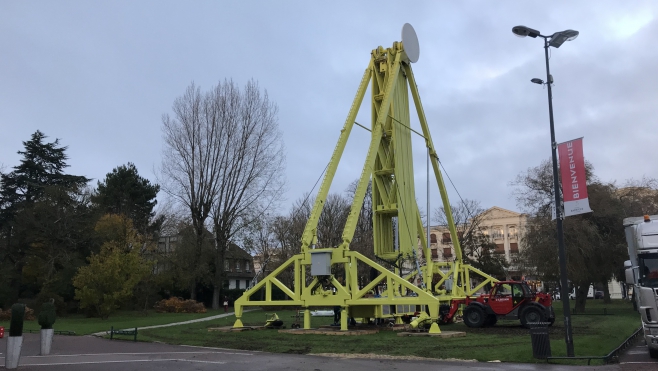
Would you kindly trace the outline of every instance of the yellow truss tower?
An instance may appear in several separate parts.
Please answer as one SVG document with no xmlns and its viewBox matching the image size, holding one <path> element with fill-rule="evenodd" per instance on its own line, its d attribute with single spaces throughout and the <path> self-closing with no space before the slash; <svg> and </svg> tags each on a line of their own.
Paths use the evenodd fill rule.
<svg viewBox="0 0 658 371">
<path fill-rule="evenodd" d="M 416 34 L 408 23 L 404 25 L 402 42 L 394 42 L 391 48 L 379 47 L 371 51 L 371 59 L 362 79 L 333 153 L 301 240 L 301 252 L 291 258 L 246 292 L 235 302 L 236 328 L 243 327 L 241 319 L 244 306 L 283 305 L 301 307 L 304 311 L 304 329 L 310 329 L 310 307 L 341 307 L 341 330 L 348 330 L 348 317 L 368 319 L 397 317 L 419 311 L 428 311 L 432 321 L 429 333 L 438 333 L 439 304 L 448 304 L 452 298 L 470 295 L 495 279 L 467 265 L 462 264 L 461 250 L 441 172 L 410 63 L 418 59 L 419 52 Z M 371 88 L 371 140 L 348 217 L 343 231 L 341 244 L 330 248 L 317 248 L 317 225 L 334 176 L 369 84 Z M 424 138 L 446 213 L 456 257 L 454 262 L 434 263 L 423 231 L 423 227 L 415 196 L 411 135 L 412 131 Z M 349 250 L 368 185 L 372 179 L 374 246 L 375 255 L 383 260 L 394 264 L 401 259 L 414 259 L 419 243 L 425 263 L 420 268 L 404 278 L 399 267 L 391 270 L 355 251 Z M 422 129 L 420 133 L 410 128 L 409 91 L 412 97 Z M 357 267 L 365 265 L 375 273 L 369 283 L 358 282 Z M 482 282 L 471 288 L 469 271 L 482 276 Z M 285 300 L 273 300 L 273 287 L 279 288 L 286 296 Z M 454 282 L 450 291 L 440 291 L 439 287 L 449 278 Z M 343 269 L 343 277 L 337 279 L 331 272 L 338 266 Z M 374 288 L 382 289 L 381 295 L 374 297 L 370 294 Z M 289 285 L 282 283 L 283 272 L 287 272 Z M 257 298 L 256 292 L 264 288 L 264 298 Z M 417 275 L 421 277 L 422 286 L 415 285 Z M 432 285 L 434 275 L 441 276 L 440 280 Z M 397 240 L 394 232 L 395 226 L 398 233 Z"/>
</svg>

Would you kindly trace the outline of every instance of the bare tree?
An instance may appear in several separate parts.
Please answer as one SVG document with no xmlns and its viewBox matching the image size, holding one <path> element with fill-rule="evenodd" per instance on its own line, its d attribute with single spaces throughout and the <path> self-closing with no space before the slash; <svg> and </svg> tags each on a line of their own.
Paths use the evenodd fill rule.
<svg viewBox="0 0 658 371">
<path fill-rule="evenodd" d="M 451 206 L 451 209 L 461 248 L 463 261 L 491 275 L 502 277 L 507 276 L 506 271 L 509 265 L 503 254 L 495 254 L 496 245 L 491 241 L 490 237 L 481 231 L 483 222 L 487 217 L 486 210 L 482 209 L 478 201 L 466 199 L 458 206 Z M 440 225 L 447 226 L 447 219 L 444 207 L 435 209 L 434 218 Z"/>
<path fill-rule="evenodd" d="M 219 128 L 217 141 L 218 155 L 213 160 L 218 168 L 213 177 L 217 185 L 215 197 L 211 205 L 211 212 L 216 251 L 213 308 L 219 308 L 219 296 L 222 285 L 226 278 L 223 261 L 230 242 L 237 233 L 273 207 L 282 195 L 284 185 L 283 172 L 285 164 L 284 146 L 278 126 L 276 104 L 270 101 L 266 91 L 261 93 L 258 83 L 252 80 L 242 90 L 231 81 L 220 83 L 207 95 L 206 111 L 213 116 L 215 125 Z"/>
<path fill-rule="evenodd" d="M 350 250 L 356 251 L 373 260 L 377 260 L 374 250 L 373 210 L 372 199 L 372 183 L 369 182 L 364 198 L 363 203 L 356 226 L 354 236 L 350 244 Z M 365 285 L 369 282 L 371 273 L 371 267 L 363 264 L 357 266 L 359 284 Z M 351 203 L 354 197 L 358 183 L 358 179 L 356 179 L 346 188 L 346 193 Z"/>
<path fill-rule="evenodd" d="M 172 236 L 177 234 L 180 230 L 180 225 L 187 224 L 191 224 L 188 211 L 179 204 L 172 201 L 171 198 L 167 198 L 161 202 L 160 201 L 156 207 L 154 219 L 162 220 L 157 233 L 160 236 Z"/>
<path fill-rule="evenodd" d="M 269 266 L 271 271 L 277 268 L 291 257 L 300 252 L 301 240 L 305 226 L 311 212 L 311 207 L 314 203 L 314 199 L 307 194 L 295 202 L 290 212 L 287 216 L 278 216 L 273 219 L 269 227 L 277 242 L 276 248 L 271 254 L 272 257 Z M 290 287 L 293 285 L 294 279 L 292 272 L 284 272 L 279 275 L 279 279 L 285 284 Z"/>
<path fill-rule="evenodd" d="M 342 234 L 350 210 L 351 200 L 339 194 L 330 194 L 327 198 L 318 222 L 317 230 L 318 242 L 318 247 L 322 248 L 335 247 L 339 246 L 342 242 Z"/>
<path fill-rule="evenodd" d="M 207 229 L 206 224 L 213 204 L 219 191 L 220 183 L 220 170 L 221 164 L 218 160 L 224 154 L 226 123 L 218 122 L 212 92 L 202 95 L 193 82 L 187 89 L 184 95 L 175 100 L 172 108 L 174 117 L 164 114 L 162 119 L 164 144 L 160 183 L 165 192 L 185 207 L 189 212 L 196 239 L 192 260 L 200 264 L 204 233 Z M 190 285 L 191 298 L 196 300 L 196 287 L 201 277 L 194 277 Z"/>
<path fill-rule="evenodd" d="M 234 237 L 234 240 L 239 239 L 243 248 L 254 256 L 254 267 L 259 266 L 259 270 L 256 270 L 254 279 L 259 280 L 266 276 L 271 267 L 270 263 L 278 247 L 279 242 L 276 240 L 272 226 L 274 219 L 267 214 L 263 214 L 252 223 L 242 230 L 237 238 Z"/>
<path fill-rule="evenodd" d="M 641 180 L 631 179 L 625 182 L 623 187 L 618 189 L 617 194 L 622 203 L 627 217 L 634 216 L 640 216 L 646 214 L 654 214 L 658 213 L 658 180 L 651 178 L 643 177 Z"/>
</svg>

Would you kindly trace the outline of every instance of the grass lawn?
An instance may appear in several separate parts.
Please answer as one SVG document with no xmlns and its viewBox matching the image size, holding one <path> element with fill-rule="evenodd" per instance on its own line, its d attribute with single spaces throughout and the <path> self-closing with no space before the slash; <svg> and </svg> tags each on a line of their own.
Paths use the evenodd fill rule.
<svg viewBox="0 0 658 371">
<path fill-rule="evenodd" d="M 56 321 L 53 327 L 56 330 L 69 331 L 73 331 L 78 335 L 85 335 L 103 331 L 108 331 L 112 325 L 116 329 L 140 327 L 165 324 L 184 321 L 211 316 L 224 313 L 223 309 L 219 310 L 208 310 L 207 313 L 157 313 L 153 311 L 149 311 L 146 315 L 142 312 L 122 311 L 113 314 L 106 320 L 102 320 L 98 318 L 87 318 L 83 315 L 72 315 L 65 317 L 57 317 Z M 38 320 L 24 322 L 24 330 L 39 330 Z M 0 321 L 0 326 L 4 326 L 7 333 L 9 330 L 9 321 L 4 322 Z"/>
<path fill-rule="evenodd" d="M 232 325 L 236 317 L 230 317 L 187 325 L 141 331 L 138 339 L 146 341 L 160 341 L 172 344 L 181 344 L 284 353 L 337 353 L 374 354 L 439 358 L 475 359 L 479 361 L 499 360 L 505 362 L 544 362 L 533 359 L 529 331 L 521 327 L 518 321 L 499 321 L 497 325 L 489 328 L 471 329 L 460 323 L 441 326 L 442 331 L 466 331 L 468 336 L 457 338 L 399 337 L 392 331 L 381 331 L 374 335 L 352 336 L 303 335 L 282 334 L 275 330 L 268 330 L 237 332 L 209 332 L 207 328 Z M 602 300 L 588 300 L 586 313 L 572 316 L 575 356 L 604 356 L 620 344 L 640 326 L 640 318 L 630 302 L 618 300 L 606 305 Z M 552 356 L 566 356 L 564 337 L 563 317 L 560 303 L 555 303 L 557 321 L 550 329 Z M 265 321 L 265 311 L 244 312 L 242 320 L 245 325 L 263 325 Z M 312 328 L 331 323 L 333 319 L 329 317 L 312 317 Z M 294 311 L 276 311 L 289 329 Z M 604 307 L 609 315 L 595 315 L 603 312 Z"/>
</svg>

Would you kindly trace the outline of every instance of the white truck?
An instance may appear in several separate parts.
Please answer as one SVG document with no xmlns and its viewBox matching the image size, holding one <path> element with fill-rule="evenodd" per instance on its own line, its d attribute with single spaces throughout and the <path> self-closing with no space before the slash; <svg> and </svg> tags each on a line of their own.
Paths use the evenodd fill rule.
<svg viewBox="0 0 658 371">
<path fill-rule="evenodd" d="M 632 217 L 624 219 L 625 235 L 630 259 L 624 263 L 626 284 L 633 285 L 633 299 L 641 316 L 645 340 L 652 358 L 658 358 L 658 215 L 646 215 L 642 217 Z"/>
</svg>

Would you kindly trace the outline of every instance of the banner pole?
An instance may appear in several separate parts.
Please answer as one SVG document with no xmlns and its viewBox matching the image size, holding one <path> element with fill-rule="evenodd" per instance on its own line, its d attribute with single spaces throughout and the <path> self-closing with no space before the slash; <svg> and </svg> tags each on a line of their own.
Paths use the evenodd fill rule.
<svg viewBox="0 0 658 371">
<path fill-rule="evenodd" d="M 563 214 L 561 208 L 561 200 L 558 174 L 557 153 L 556 155 L 557 146 L 555 138 L 552 102 L 551 78 L 549 66 L 548 48 L 549 48 L 547 37 L 544 37 L 544 42 L 547 79 L 549 112 L 553 171 L 556 215 L 558 244 L 561 291 L 561 299 L 563 307 L 565 330 L 565 340 L 568 357 L 575 357 L 571 320 L 571 312 L 568 294 L 568 286 L 566 254 L 564 242 L 563 229 Z"/>
</svg>

